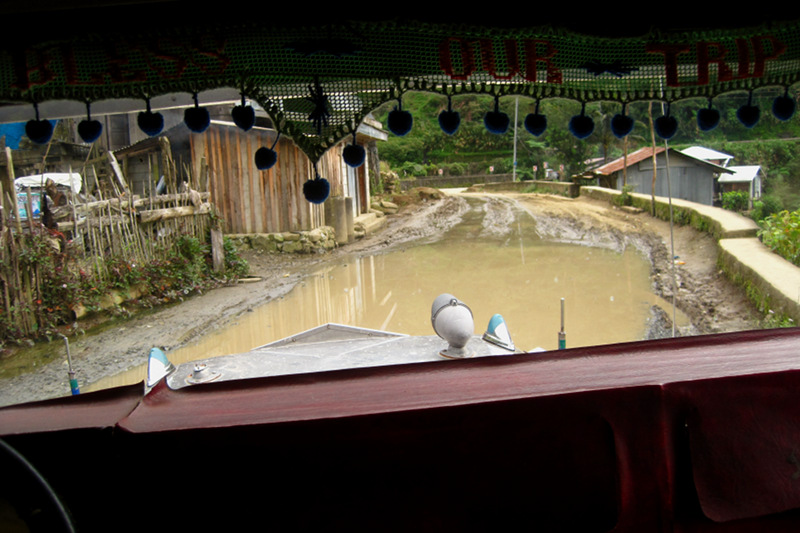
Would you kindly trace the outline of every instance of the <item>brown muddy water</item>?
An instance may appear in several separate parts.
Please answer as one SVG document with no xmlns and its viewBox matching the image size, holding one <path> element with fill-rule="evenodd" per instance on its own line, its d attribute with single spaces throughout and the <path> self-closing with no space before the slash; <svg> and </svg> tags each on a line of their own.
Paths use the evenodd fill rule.
<svg viewBox="0 0 800 533">
<path fill-rule="evenodd" d="M 482 334 L 495 312 L 503 315 L 517 349 L 558 349 L 562 297 L 565 303 L 566 347 L 586 346 L 639 340 L 645 337 L 651 305 L 659 305 L 671 314 L 671 305 L 652 293 L 649 261 L 631 246 L 621 252 L 606 248 L 544 241 L 537 236 L 535 219 L 512 201 L 499 204 L 473 199 L 461 221 L 435 242 L 418 243 L 401 250 L 364 257 L 353 257 L 328 265 L 307 278 L 284 297 L 272 301 L 240 317 L 235 324 L 167 355 L 175 363 L 240 352 L 331 322 L 416 335 L 434 335 L 430 320 L 432 302 L 440 293 L 451 293 L 472 309 L 476 334 Z M 86 389 L 91 390 L 144 380 L 144 367 L 96 383 Z M 689 321 L 680 313 L 675 319 L 679 326 Z"/>
</svg>

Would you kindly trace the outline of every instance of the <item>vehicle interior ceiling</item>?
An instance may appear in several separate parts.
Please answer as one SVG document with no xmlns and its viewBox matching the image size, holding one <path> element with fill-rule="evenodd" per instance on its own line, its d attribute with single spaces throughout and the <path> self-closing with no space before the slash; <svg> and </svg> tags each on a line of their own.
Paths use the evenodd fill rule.
<svg viewBox="0 0 800 533">
<path fill-rule="evenodd" d="M 0 50 L 11 50 L 32 44 L 85 34 L 155 35 L 160 27 L 166 29 L 230 26 L 233 33 L 237 27 L 254 24 L 278 28 L 308 28 L 310 36 L 323 28 L 354 21 L 362 22 L 407 21 L 447 25 L 465 25 L 499 29 L 534 28 L 561 30 L 590 36 L 614 38 L 639 37 L 658 32 L 690 34 L 694 31 L 757 27 L 766 24 L 800 20 L 800 4 L 786 4 L 777 9 L 755 9 L 751 6 L 720 8 L 717 3 L 671 2 L 652 7 L 628 0 L 610 5 L 584 5 L 577 11 L 573 5 L 555 2 L 530 4 L 523 8 L 499 7 L 464 8 L 447 3 L 434 5 L 414 1 L 398 4 L 357 1 L 320 9 L 299 9 L 291 3 L 252 4 L 231 9 L 216 6 L 202 7 L 186 0 L 48 0 L 32 2 L 0 0 L 0 15 L 5 23 L 0 38 Z"/>
<path fill-rule="evenodd" d="M 228 24 L 232 26 L 253 23 L 283 27 L 308 27 L 334 24 L 351 20 L 366 21 L 411 20 L 440 24 L 466 24 L 500 28 L 530 27 L 548 27 L 564 29 L 584 34 L 609 37 L 630 37 L 643 35 L 652 30 L 677 31 L 750 27 L 772 22 L 790 21 L 800 18 L 800 7 L 794 4 L 783 5 L 776 9 L 755 9 L 751 6 L 720 8 L 717 3 L 671 2 L 652 7 L 628 0 L 610 5 L 586 5 L 577 10 L 572 5 L 555 2 L 548 4 L 538 3 L 516 9 L 510 7 L 466 9 L 446 3 L 433 6 L 423 2 L 381 3 L 358 1 L 317 10 L 300 10 L 290 3 L 248 6 L 231 9 L 199 7 L 196 3 L 182 0 L 87 0 L 22 2 L 1 0 L 0 13 L 6 23 L 1 39 L 8 41 L 28 38 L 38 40 L 56 35 L 87 33 L 94 31 L 149 30 L 162 25 L 166 27 Z M 64 19 L 74 22 L 64 25 Z M 218 11 L 226 11 L 221 18 Z"/>
</svg>

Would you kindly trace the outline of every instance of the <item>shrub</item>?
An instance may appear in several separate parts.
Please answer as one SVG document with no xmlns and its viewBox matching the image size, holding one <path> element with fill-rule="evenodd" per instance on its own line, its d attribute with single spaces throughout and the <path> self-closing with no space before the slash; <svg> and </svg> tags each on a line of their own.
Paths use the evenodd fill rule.
<svg viewBox="0 0 800 533">
<path fill-rule="evenodd" d="M 74 319 L 73 311 L 78 305 L 90 310 L 99 310 L 101 298 L 113 289 L 124 293 L 136 284 L 146 291 L 139 304 L 152 305 L 183 297 L 189 293 L 214 287 L 223 282 L 248 275 L 248 264 L 239 255 L 233 242 L 226 237 L 223 242 L 226 272 L 220 275 L 211 274 L 211 246 L 194 236 L 182 236 L 171 246 L 159 251 L 149 261 L 139 262 L 119 255 L 92 257 L 94 268 L 84 264 L 74 245 L 68 245 L 65 251 L 60 251 L 43 231 L 17 236 L 19 255 L 17 268 L 21 271 L 16 276 L 9 261 L 0 264 L 0 283 L 18 276 L 31 280 L 30 302 L 3 300 L 7 307 L 6 313 L 0 316 L 0 343 L 29 336 L 49 336 L 57 332 L 57 327 Z"/>
<path fill-rule="evenodd" d="M 748 209 L 749 205 L 749 194 L 744 191 L 730 191 L 722 194 L 722 207 L 728 210 L 740 212 Z"/>
<path fill-rule="evenodd" d="M 752 211 L 750 215 L 752 219 L 758 222 L 769 216 L 779 212 L 782 210 L 782 204 L 779 198 L 769 195 L 765 195 L 759 200 L 754 202 Z"/>
<path fill-rule="evenodd" d="M 226 273 L 234 278 L 239 278 L 247 276 L 249 273 L 249 266 L 246 260 L 242 258 L 239 254 L 235 244 L 229 237 L 223 237 L 223 245 L 225 260 Z"/>
<path fill-rule="evenodd" d="M 800 211 L 789 212 L 784 210 L 779 213 L 773 214 L 765 218 L 762 222 L 762 228 L 759 232 L 759 236 L 764 244 L 778 254 L 794 264 L 800 266 Z"/>
<path fill-rule="evenodd" d="M 468 168 L 468 164 L 461 162 L 451 162 L 442 164 L 441 167 L 446 175 L 459 176 L 465 175 Z"/>
<path fill-rule="evenodd" d="M 623 186 L 621 194 L 614 198 L 614 203 L 619 206 L 631 206 L 633 202 L 633 197 L 629 194 L 633 191 L 634 187 L 630 185 Z"/>
<path fill-rule="evenodd" d="M 401 174 L 405 176 L 416 177 L 422 177 L 426 176 L 427 172 L 426 167 L 418 163 L 407 161 L 398 169 L 398 174 Z"/>
</svg>

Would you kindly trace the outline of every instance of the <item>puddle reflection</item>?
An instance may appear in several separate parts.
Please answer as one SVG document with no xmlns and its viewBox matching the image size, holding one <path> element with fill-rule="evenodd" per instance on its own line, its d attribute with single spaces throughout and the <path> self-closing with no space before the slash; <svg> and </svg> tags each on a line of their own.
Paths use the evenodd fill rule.
<svg viewBox="0 0 800 533">
<path fill-rule="evenodd" d="M 472 309 L 477 335 L 484 332 L 491 316 L 498 312 L 504 316 L 515 345 L 521 349 L 558 349 L 561 298 L 565 298 L 567 347 L 614 343 L 643 339 L 652 304 L 659 304 L 671 314 L 670 306 L 651 292 L 648 261 L 632 248 L 621 253 L 606 249 L 542 241 L 535 235 L 535 223 L 529 214 L 520 211 L 513 217 L 505 217 L 507 227 L 487 226 L 485 209 L 474 205 L 467 217 L 442 240 L 376 256 L 354 257 L 316 272 L 285 296 L 246 313 L 234 324 L 193 344 L 167 354 L 176 363 L 239 352 L 330 322 L 416 335 L 433 335 L 429 312 L 433 301 L 440 293 L 452 293 Z M 114 385 L 139 381 L 145 377 L 143 368 L 115 378 Z M 679 325 L 689 323 L 683 315 L 677 316 Z M 88 388 L 111 386 L 106 380 Z"/>
</svg>

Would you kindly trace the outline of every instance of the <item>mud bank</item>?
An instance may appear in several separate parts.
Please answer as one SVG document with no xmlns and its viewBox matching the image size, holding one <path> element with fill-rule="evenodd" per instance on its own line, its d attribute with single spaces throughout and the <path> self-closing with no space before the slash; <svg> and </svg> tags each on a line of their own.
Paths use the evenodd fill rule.
<svg viewBox="0 0 800 533">
<path fill-rule="evenodd" d="M 245 252 L 253 275 L 261 280 L 248 283 L 239 283 L 187 298 L 184 302 L 107 324 L 104 330 L 90 335 L 78 335 L 70 338 L 70 350 L 74 367 L 81 383 L 92 382 L 142 364 L 152 346 L 162 346 L 169 352 L 227 325 L 243 313 L 285 294 L 323 262 L 332 261 L 349 254 L 371 254 L 389 251 L 438 238 L 454 225 L 469 208 L 464 196 L 456 195 L 440 200 L 432 200 L 402 209 L 379 232 L 325 254 L 275 254 L 252 251 Z M 677 307 L 691 318 L 692 326 L 677 332 L 682 335 L 712 333 L 758 328 L 760 316 L 741 290 L 726 279 L 716 267 L 716 248 L 712 237 L 688 227 L 674 228 L 674 254 L 671 249 L 669 225 L 646 214 L 629 214 L 598 200 L 507 193 L 500 195 L 486 195 L 489 201 L 513 201 L 536 217 L 538 234 L 547 239 L 620 250 L 631 245 L 650 259 L 653 291 L 669 301 L 675 293 Z M 63 341 L 48 346 L 27 374 L 0 381 L 0 406 L 69 394 L 66 359 Z M 671 309 L 655 309 L 648 339 L 670 334 Z M 678 265 L 670 259 L 678 255 Z"/>
</svg>

